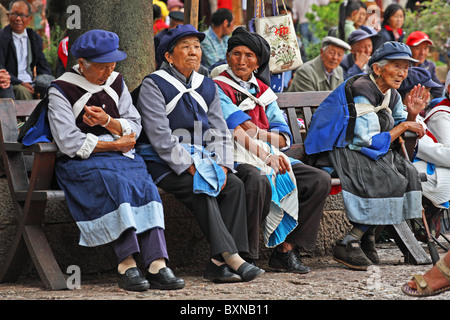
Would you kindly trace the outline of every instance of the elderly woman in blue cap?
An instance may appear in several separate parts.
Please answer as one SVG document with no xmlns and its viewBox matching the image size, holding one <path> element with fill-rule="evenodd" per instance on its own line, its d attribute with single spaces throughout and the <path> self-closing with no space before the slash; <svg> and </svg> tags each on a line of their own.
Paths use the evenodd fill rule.
<svg viewBox="0 0 450 320">
<path fill-rule="evenodd" d="M 131 96 L 122 76 L 114 70 L 117 62 L 125 59 L 127 54 L 119 50 L 119 37 L 114 33 L 101 30 L 91 30 L 80 36 L 72 45 L 71 52 L 78 60 L 78 64 L 53 82 L 49 91 L 48 119 L 53 137 L 61 152 L 56 163 L 56 175 L 58 183 L 65 192 L 69 209 L 81 232 L 80 245 L 91 247 L 111 243 L 118 259 L 119 287 L 126 290 L 141 291 L 149 288 L 176 289 L 184 287 L 184 281 L 175 277 L 172 272 L 166 265 L 168 258 L 164 236 L 164 220 L 162 203 L 156 186 L 147 172 L 145 163 L 139 155 L 134 153 L 134 145 L 141 130 L 140 115 L 133 106 Z M 147 269 L 145 275 L 137 268 L 135 258 L 140 253 Z"/>
<path fill-rule="evenodd" d="M 244 185 L 233 173 L 233 147 L 231 137 L 223 118 L 217 88 L 212 80 L 196 72 L 202 53 L 200 43 L 206 36 L 190 24 L 178 26 L 168 31 L 161 41 L 158 49 L 168 63 L 167 67 L 154 72 L 146 77 L 141 84 L 137 105 L 142 117 L 143 129 L 147 135 L 141 135 L 142 141 L 137 149 L 147 163 L 148 170 L 159 187 L 171 193 L 192 210 L 209 242 L 211 258 L 206 266 L 205 279 L 215 282 L 226 282 L 249 281 L 262 274 L 263 270 L 243 260 L 240 254 L 248 251 Z"/>
<path fill-rule="evenodd" d="M 421 217 L 421 183 L 416 169 L 405 157 L 393 150 L 393 142 L 405 131 L 412 131 L 422 137 L 425 131 L 422 125 L 415 119 L 424 106 L 429 96 L 422 87 L 413 89 L 404 105 L 397 90 L 407 76 L 412 57 L 409 47 L 400 42 L 386 42 L 377 49 L 369 61 L 370 73 L 363 75 L 357 75 L 349 79 L 334 91 L 330 95 L 319 107 L 314 115 L 305 145 L 307 154 L 325 154 L 328 161 L 341 181 L 343 198 L 347 216 L 353 227 L 347 236 L 335 246 L 334 259 L 353 269 L 366 270 L 370 265 L 380 263 L 375 248 L 374 227 L 378 225 L 394 225 L 408 219 Z"/>
</svg>

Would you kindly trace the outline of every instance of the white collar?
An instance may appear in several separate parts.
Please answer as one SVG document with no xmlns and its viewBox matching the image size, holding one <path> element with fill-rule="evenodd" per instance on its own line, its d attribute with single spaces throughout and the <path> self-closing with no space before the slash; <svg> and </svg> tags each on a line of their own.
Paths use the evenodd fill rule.
<svg viewBox="0 0 450 320">
<path fill-rule="evenodd" d="M 28 35 L 25 29 L 24 32 L 20 34 L 18 33 L 12 32 L 13 37 L 17 39 L 26 38 L 28 38 Z"/>
<path fill-rule="evenodd" d="M 243 80 L 236 76 L 233 72 L 229 66 L 228 66 L 226 71 L 240 86 L 244 88 L 248 91 L 252 86 L 252 85 L 255 86 L 258 92 L 260 91 L 258 83 L 256 78 L 252 72 L 252 74 L 250 80 L 246 81 Z"/>
</svg>

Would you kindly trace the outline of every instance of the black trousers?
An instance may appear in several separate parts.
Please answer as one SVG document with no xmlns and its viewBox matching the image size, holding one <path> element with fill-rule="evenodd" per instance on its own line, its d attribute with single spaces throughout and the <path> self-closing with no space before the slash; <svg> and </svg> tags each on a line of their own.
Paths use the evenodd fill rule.
<svg viewBox="0 0 450 320">
<path fill-rule="evenodd" d="M 205 194 L 193 194 L 193 176 L 188 173 L 184 173 L 179 175 L 172 173 L 162 179 L 158 184 L 159 187 L 172 194 L 181 202 L 187 206 L 194 214 L 202 231 L 207 238 L 210 244 L 210 252 L 212 257 L 220 254 L 224 252 L 237 253 L 248 253 L 248 244 L 246 210 L 244 188 L 242 181 L 232 173 L 228 173 L 226 185 L 217 197 L 213 197 Z"/>
<path fill-rule="evenodd" d="M 314 248 L 316 244 L 319 227 L 326 199 L 330 192 L 331 188 L 331 178 L 329 174 L 322 170 L 301 163 L 291 166 L 295 176 L 298 190 L 299 212 L 298 225 L 294 231 L 289 234 L 285 241 L 300 247 L 310 250 Z M 241 164 L 236 168 L 237 172 L 236 175 L 244 182 L 246 195 L 247 220 L 249 241 L 249 258 L 255 259 L 259 259 L 260 226 L 264 221 L 270 210 L 271 194 L 271 186 L 266 176 L 262 174 L 260 170 L 251 165 L 245 164 Z"/>
</svg>

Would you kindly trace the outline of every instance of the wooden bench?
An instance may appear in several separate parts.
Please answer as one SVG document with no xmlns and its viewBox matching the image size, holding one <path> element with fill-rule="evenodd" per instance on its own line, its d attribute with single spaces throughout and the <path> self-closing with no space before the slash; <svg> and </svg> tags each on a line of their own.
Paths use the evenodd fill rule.
<svg viewBox="0 0 450 320">
<path fill-rule="evenodd" d="M 41 279 L 47 288 L 55 290 L 67 289 L 65 276 L 61 271 L 45 236 L 42 224 L 48 200 L 64 201 L 65 197 L 63 191 L 52 188 L 52 180 L 58 147 L 53 143 L 40 143 L 27 147 L 17 142 L 18 132 L 18 118 L 24 120 L 30 114 L 39 101 L 13 101 L 9 99 L 0 99 L 0 151 L 2 156 L 11 197 L 14 206 L 18 227 L 9 255 L 4 266 L 0 266 L 0 283 L 16 281 L 20 275 L 27 256 L 31 256 L 34 265 Z M 306 93 L 280 93 L 278 101 L 279 105 L 287 114 L 289 125 L 293 134 L 293 145 L 288 154 L 293 157 L 301 160 L 304 156 L 303 142 L 310 124 L 313 110 L 328 96 L 329 92 L 308 92 Z M 432 262 L 416 240 L 405 222 L 404 224 L 393 227 L 394 238 L 405 255 L 405 262 L 417 264 L 427 264 Z M 305 120 L 305 130 L 300 130 L 297 119 L 300 114 Z M 333 186 L 339 186 L 339 179 L 333 179 Z M 159 189 L 160 193 L 164 195 L 164 191 Z"/>
<path fill-rule="evenodd" d="M 322 91 L 320 92 L 293 92 L 279 93 L 277 102 L 280 107 L 286 114 L 293 138 L 292 147 L 288 150 L 287 155 L 300 160 L 305 159 L 304 141 L 311 123 L 313 112 L 330 93 L 330 91 Z M 405 220 L 401 224 L 390 226 L 382 226 L 378 227 L 376 233 L 380 234 L 385 227 L 394 239 L 396 243 L 404 255 L 405 259 L 405 263 L 418 264 L 430 264 L 432 261 L 415 237 Z M 409 159 L 412 159 L 412 155 L 416 144 L 416 135 L 411 132 L 406 132 L 403 136 Z M 333 177 L 332 182 L 332 193 L 339 191 L 340 185 L 339 179 Z M 305 128 L 300 130 L 298 118 L 303 119 Z"/>
<path fill-rule="evenodd" d="M 60 190 L 53 190 L 51 186 L 57 149 L 56 143 L 39 143 L 26 147 L 17 142 L 18 132 L 18 117 L 27 118 L 39 101 L 26 101 L 15 103 L 10 99 L 0 99 L 0 134 L 1 152 L 12 200 L 18 224 L 16 234 L 5 265 L 0 268 L 0 282 L 16 281 L 20 275 L 27 255 L 31 256 L 33 262 L 40 277 L 48 289 L 58 290 L 67 288 L 66 280 L 57 263 L 43 230 L 42 222 L 48 200 L 65 200 L 64 193 Z M 31 172 L 29 175 L 26 164 L 27 154 L 32 155 L 32 163 Z"/>
</svg>

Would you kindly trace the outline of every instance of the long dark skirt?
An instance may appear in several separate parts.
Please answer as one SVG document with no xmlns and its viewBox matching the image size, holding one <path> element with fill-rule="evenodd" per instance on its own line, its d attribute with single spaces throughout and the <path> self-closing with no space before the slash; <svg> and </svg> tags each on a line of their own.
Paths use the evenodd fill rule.
<svg viewBox="0 0 450 320">
<path fill-rule="evenodd" d="M 329 154 L 331 162 L 341 182 L 343 198 L 349 220 L 357 223 L 371 225 L 387 225 L 398 224 L 407 219 L 420 218 L 422 206 L 421 183 L 416 169 L 410 162 L 395 151 L 391 150 L 377 161 L 372 160 L 358 151 L 354 151 L 347 148 L 334 148 Z"/>
<path fill-rule="evenodd" d="M 136 154 L 134 160 L 116 152 L 93 153 L 88 159 L 81 160 L 64 157 L 58 159 L 55 170 L 58 183 L 65 192 L 69 209 L 81 232 L 80 239 L 80 245 L 89 246 L 95 246 L 111 242 L 117 239 L 126 229 L 134 228 L 138 234 L 155 227 L 164 228 L 164 219 L 162 202 L 157 188 L 148 172 L 145 164 L 142 158 Z"/>
</svg>

